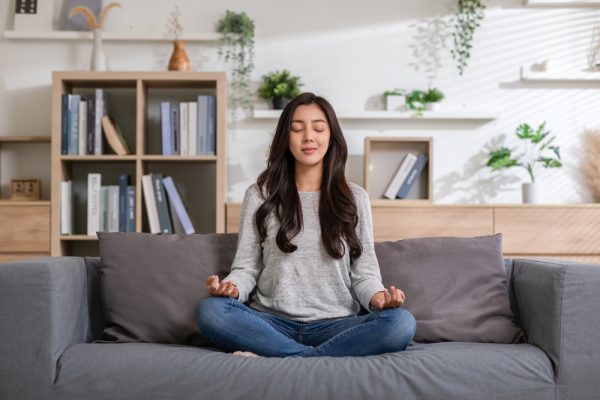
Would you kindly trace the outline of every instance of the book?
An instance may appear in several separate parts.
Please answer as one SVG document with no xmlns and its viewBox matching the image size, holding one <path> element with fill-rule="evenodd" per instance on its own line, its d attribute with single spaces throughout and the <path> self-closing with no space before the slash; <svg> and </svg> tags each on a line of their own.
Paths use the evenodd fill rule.
<svg viewBox="0 0 600 400">
<path fill-rule="evenodd" d="M 120 156 L 130 154 L 130 150 L 121 132 L 119 127 L 114 119 L 106 115 L 102 117 L 102 126 L 108 143 L 115 153 Z"/>
<path fill-rule="evenodd" d="M 158 216 L 158 210 L 157 212 L 155 197 L 153 189 L 152 174 L 142 175 L 142 188 L 145 206 L 151 233 L 160 233 L 160 228 Z"/>
<path fill-rule="evenodd" d="M 160 228 L 160 233 L 173 233 L 173 231 L 170 219 L 168 205 L 164 187 L 162 181 L 162 174 L 158 173 L 159 174 L 151 174 L 153 183 L 153 188 L 156 201 L 156 207 L 158 212 L 158 216 Z"/>
<path fill-rule="evenodd" d="M 127 227 L 126 232 L 136 232 L 136 195 L 135 186 L 129 185 L 127 188 Z"/>
<path fill-rule="evenodd" d="M 180 150 L 179 154 L 183 156 L 189 155 L 189 132 L 188 125 L 189 121 L 188 112 L 188 106 L 187 102 L 181 102 L 179 105 L 179 117 L 180 123 L 179 127 L 180 131 Z"/>
<path fill-rule="evenodd" d="M 119 193 L 118 191 L 119 199 L 119 206 L 118 204 L 119 217 L 118 232 L 127 232 L 127 218 L 128 220 L 127 209 L 128 205 L 127 202 L 129 179 L 129 174 L 120 174 L 119 177 Z"/>
<path fill-rule="evenodd" d="M 108 195 L 107 211 L 106 213 L 107 217 L 106 230 L 108 232 L 119 232 L 119 185 L 111 185 L 107 187 Z"/>
<path fill-rule="evenodd" d="M 88 104 L 87 100 L 81 100 L 79 104 L 79 123 L 78 146 L 78 155 L 85 155 L 87 152 L 87 127 L 88 129 L 87 118 Z"/>
<path fill-rule="evenodd" d="M 87 234 L 96 236 L 96 232 L 100 231 L 100 196 L 101 174 L 97 173 L 89 173 L 88 176 L 87 201 Z"/>
<path fill-rule="evenodd" d="M 99 231 L 103 232 L 107 232 L 108 222 L 108 212 L 109 194 L 107 186 L 101 186 L 100 189 L 100 208 L 99 206 L 100 214 Z"/>
<path fill-rule="evenodd" d="M 428 161 L 428 157 L 422 153 L 418 154 L 417 160 L 413 166 L 407 177 L 399 190 L 396 197 L 400 199 L 406 199 L 411 189 Z"/>
<path fill-rule="evenodd" d="M 73 218 L 72 195 L 72 180 L 62 181 L 61 184 L 61 235 L 69 235 L 73 234 Z"/>
<path fill-rule="evenodd" d="M 80 107 L 81 95 L 69 95 L 69 136 L 68 155 L 79 155 L 79 113 Z"/>
<path fill-rule="evenodd" d="M 198 130 L 197 124 L 198 108 L 198 102 L 188 102 L 188 155 L 194 155 L 203 154 L 198 152 L 197 145 L 198 138 L 197 134 Z"/>
<path fill-rule="evenodd" d="M 90 155 L 94 155 L 94 150 L 95 144 L 94 140 L 95 120 L 95 98 L 91 98 L 87 100 L 88 109 L 87 112 L 87 131 L 86 150 L 86 154 Z"/>
<path fill-rule="evenodd" d="M 174 220 L 177 218 L 183 229 L 186 234 L 191 234 L 195 233 L 195 230 L 184 205 L 182 201 L 171 177 L 166 177 L 163 179 L 163 183 L 169 198 L 169 203 L 172 207 L 175 212 L 172 216 Z"/>
<path fill-rule="evenodd" d="M 62 94 L 61 97 L 61 154 L 66 155 L 68 154 L 69 142 L 69 134 L 70 130 L 69 125 L 70 118 L 69 117 L 69 94 Z"/>
<path fill-rule="evenodd" d="M 417 156 L 409 152 L 404 158 L 394 176 L 388 186 L 383 196 L 389 199 L 395 199 L 397 194 L 401 187 L 404 181 L 410 172 L 413 166 L 417 160 Z"/>
<path fill-rule="evenodd" d="M 98 155 L 103 155 L 102 127 L 102 118 L 106 113 L 107 106 L 106 105 L 106 95 L 103 89 L 97 88 L 95 91 L 95 95 L 94 136 L 94 150 L 93 154 Z"/>
<path fill-rule="evenodd" d="M 216 96 L 210 95 L 208 98 L 208 104 L 207 121 L 208 127 L 207 129 L 208 133 L 207 150 L 206 154 L 215 155 L 216 153 Z"/>
<path fill-rule="evenodd" d="M 198 128 L 198 146 L 197 150 L 199 155 L 206 155 L 208 152 L 208 120 L 207 116 L 208 108 L 208 95 L 199 95 L 197 100 L 198 106 L 198 114 L 197 118 Z"/>
<path fill-rule="evenodd" d="M 162 149 L 162 155 L 173 155 L 172 145 L 171 130 L 171 106 L 169 102 L 161 102 L 161 127 Z"/>
<path fill-rule="evenodd" d="M 172 154 L 177 155 L 181 154 L 180 151 L 180 126 L 179 109 L 179 105 L 176 104 L 171 106 L 171 134 Z"/>
</svg>

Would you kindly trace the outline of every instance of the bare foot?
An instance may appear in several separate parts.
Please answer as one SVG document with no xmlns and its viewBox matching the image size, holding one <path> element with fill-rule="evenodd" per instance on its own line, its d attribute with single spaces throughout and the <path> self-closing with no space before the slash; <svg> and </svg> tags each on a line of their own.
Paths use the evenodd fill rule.
<svg viewBox="0 0 600 400">
<path fill-rule="evenodd" d="M 232 353 L 234 355 L 248 357 L 258 357 L 258 355 L 254 353 L 247 351 L 236 351 Z"/>
</svg>

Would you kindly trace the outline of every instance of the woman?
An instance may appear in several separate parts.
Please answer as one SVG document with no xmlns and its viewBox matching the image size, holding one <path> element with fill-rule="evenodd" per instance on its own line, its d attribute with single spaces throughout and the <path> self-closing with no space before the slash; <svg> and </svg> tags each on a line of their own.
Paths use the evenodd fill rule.
<svg viewBox="0 0 600 400">
<path fill-rule="evenodd" d="M 367 192 L 359 186 L 346 181 L 344 173 L 347 156 L 347 146 L 333 108 L 325 99 L 310 93 L 303 93 L 292 100 L 282 112 L 272 143 L 267 166 L 255 183 L 246 190 L 242 206 L 237 252 L 229 275 L 220 282 L 216 275 L 208 277 L 207 286 L 211 296 L 201 303 L 197 311 L 198 327 L 216 346 L 239 355 L 276 357 L 359 356 L 404 350 L 413 338 L 416 326 L 414 318 L 408 311 L 400 308 L 405 298 L 404 292 L 392 286 L 388 289 L 383 286 L 374 249 L 370 203 Z M 255 287 L 256 291 L 248 307 L 244 304 Z M 371 312 L 360 315 L 361 305 Z"/>
</svg>

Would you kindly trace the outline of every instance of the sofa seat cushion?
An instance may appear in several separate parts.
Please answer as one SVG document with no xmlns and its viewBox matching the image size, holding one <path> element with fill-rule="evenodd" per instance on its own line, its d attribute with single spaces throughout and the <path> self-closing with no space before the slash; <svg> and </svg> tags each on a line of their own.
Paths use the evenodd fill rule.
<svg viewBox="0 0 600 400">
<path fill-rule="evenodd" d="M 55 397 L 63 400 L 74 399 L 215 399 L 333 399 L 342 398 L 346 400 L 375 398 L 414 399 L 510 399 L 514 398 L 543 399 L 554 398 L 554 374 L 550 361 L 543 351 L 529 344 L 503 344 L 447 342 L 411 345 L 407 351 L 366 357 L 276 358 L 247 358 L 228 354 L 214 349 L 174 345 L 141 343 L 79 344 L 69 347 L 60 358 L 57 378 L 53 390 Z"/>
</svg>

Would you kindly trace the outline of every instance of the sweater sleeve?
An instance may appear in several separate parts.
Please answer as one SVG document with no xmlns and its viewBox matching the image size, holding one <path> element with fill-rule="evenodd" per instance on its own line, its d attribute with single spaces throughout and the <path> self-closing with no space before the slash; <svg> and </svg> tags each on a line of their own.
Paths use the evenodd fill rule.
<svg viewBox="0 0 600 400">
<path fill-rule="evenodd" d="M 239 229 L 237 251 L 232 265 L 230 274 L 223 279 L 231 282 L 236 285 L 239 291 L 239 301 L 246 302 L 250 294 L 256 285 L 258 275 L 263 268 L 262 251 L 258 230 L 255 223 L 255 214 L 263 201 L 259 191 L 258 187 L 255 183 L 246 190 L 241 209 L 240 216 L 240 225 Z"/>
<path fill-rule="evenodd" d="M 366 310 L 370 311 L 369 303 L 372 296 L 376 293 L 385 289 L 382 282 L 378 261 L 375 255 L 371 208 L 369 197 L 367 191 L 355 185 L 355 194 L 357 205 L 359 221 L 356 230 L 358 238 L 361 242 L 363 248 L 361 256 L 352 261 L 350 268 L 351 285 L 360 303 Z"/>
</svg>

